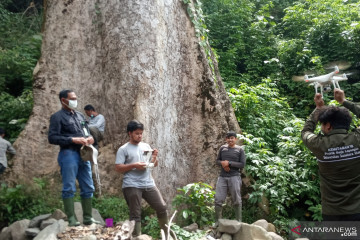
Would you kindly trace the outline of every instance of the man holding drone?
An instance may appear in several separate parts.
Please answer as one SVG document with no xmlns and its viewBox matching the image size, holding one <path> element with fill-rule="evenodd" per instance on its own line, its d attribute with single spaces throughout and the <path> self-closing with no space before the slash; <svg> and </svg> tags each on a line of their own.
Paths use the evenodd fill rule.
<svg viewBox="0 0 360 240">
<path fill-rule="evenodd" d="M 307 120 L 302 131 L 302 138 L 304 143 L 317 158 L 319 168 L 320 180 L 320 187 L 322 203 L 322 212 L 324 221 L 360 221 L 360 128 L 356 128 L 353 132 L 348 132 L 352 119 L 349 110 L 360 117 L 360 105 L 354 103 L 346 100 L 344 92 L 336 88 L 334 91 L 334 99 L 345 107 L 325 106 L 323 99 L 321 94 L 317 93 L 314 98 L 316 108 Z M 315 134 L 314 132 L 318 121 L 320 122 L 322 134 Z"/>
</svg>

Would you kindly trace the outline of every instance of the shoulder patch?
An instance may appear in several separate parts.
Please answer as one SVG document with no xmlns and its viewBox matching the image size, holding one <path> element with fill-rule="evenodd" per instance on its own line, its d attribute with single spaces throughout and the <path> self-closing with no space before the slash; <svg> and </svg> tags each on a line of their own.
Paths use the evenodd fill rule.
<svg viewBox="0 0 360 240">
<path fill-rule="evenodd" d="M 307 135 L 306 140 L 308 140 L 314 136 L 316 136 L 316 135 L 312 133 L 312 134 Z"/>
</svg>

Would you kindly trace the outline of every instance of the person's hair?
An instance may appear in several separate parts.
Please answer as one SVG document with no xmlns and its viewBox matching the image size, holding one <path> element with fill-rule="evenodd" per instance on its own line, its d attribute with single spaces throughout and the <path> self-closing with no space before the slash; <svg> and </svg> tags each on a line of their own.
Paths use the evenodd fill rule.
<svg viewBox="0 0 360 240">
<path fill-rule="evenodd" d="M 237 138 L 237 134 L 233 131 L 229 131 L 226 135 L 226 138 L 229 138 L 233 136 L 233 137 Z"/>
<path fill-rule="evenodd" d="M 61 98 L 65 98 L 65 100 L 68 96 L 68 93 L 73 92 L 73 90 L 67 89 L 60 91 L 59 94 L 59 99 L 61 102 Z"/>
<path fill-rule="evenodd" d="M 89 104 L 85 106 L 84 109 L 85 110 L 95 111 L 95 108 L 91 105 Z"/>
<path fill-rule="evenodd" d="M 127 132 L 132 132 L 138 129 L 144 130 L 144 125 L 140 122 L 136 120 L 134 120 L 130 121 L 127 125 Z"/>
<path fill-rule="evenodd" d="M 322 124 L 330 123 L 333 129 L 344 129 L 349 130 L 352 119 L 352 118 L 349 112 L 346 108 L 333 106 L 329 106 L 322 108 L 318 116 L 318 121 Z"/>
<path fill-rule="evenodd" d="M 5 130 L 2 128 L 0 128 L 0 135 L 1 135 L 5 134 Z"/>
</svg>

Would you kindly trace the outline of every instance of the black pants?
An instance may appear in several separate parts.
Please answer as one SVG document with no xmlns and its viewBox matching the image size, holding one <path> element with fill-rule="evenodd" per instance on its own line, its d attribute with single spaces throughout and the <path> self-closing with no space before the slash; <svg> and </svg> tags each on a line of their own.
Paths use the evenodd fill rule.
<svg viewBox="0 0 360 240">
<path fill-rule="evenodd" d="M 360 221 L 360 213 L 356 213 L 358 214 L 342 215 L 324 215 L 323 213 L 323 221 Z"/>
<path fill-rule="evenodd" d="M 0 163 L 0 174 L 1 174 L 5 171 L 6 167 L 2 166 L 4 165 Z"/>
</svg>

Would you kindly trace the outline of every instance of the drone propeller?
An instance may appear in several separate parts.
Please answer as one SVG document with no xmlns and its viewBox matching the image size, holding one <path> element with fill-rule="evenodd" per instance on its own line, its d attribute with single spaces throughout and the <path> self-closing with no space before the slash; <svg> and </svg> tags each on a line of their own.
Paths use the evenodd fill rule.
<svg viewBox="0 0 360 240">
<path fill-rule="evenodd" d="M 295 81 L 299 81 L 297 82 L 301 81 L 304 81 L 305 80 L 305 76 L 294 76 L 296 75 L 292 76 L 292 80 Z"/>
<path fill-rule="evenodd" d="M 325 70 L 326 69 L 334 69 L 335 65 L 336 66 L 340 69 L 338 70 L 346 70 L 350 68 L 352 64 L 347 61 L 333 61 L 328 63 L 323 66 Z"/>
</svg>

